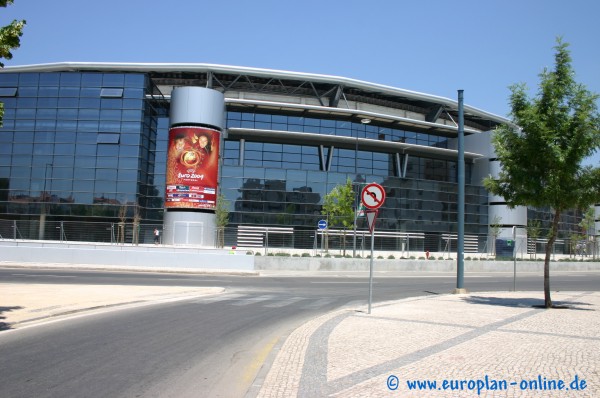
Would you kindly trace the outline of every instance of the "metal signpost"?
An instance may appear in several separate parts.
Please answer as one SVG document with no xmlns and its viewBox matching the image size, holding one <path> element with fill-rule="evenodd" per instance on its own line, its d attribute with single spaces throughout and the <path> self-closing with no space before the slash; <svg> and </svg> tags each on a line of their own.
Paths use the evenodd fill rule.
<svg viewBox="0 0 600 398">
<path fill-rule="evenodd" d="M 361 203 L 367 208 L 366 215 L 370 232 L 371 232 L 371 250 L 370 263 L 369 286 L 368 314 L 371 314 L 372 301 L 373 271 L 374 245 L 374 235 L 375 223 L 378 213 L 378 208 L 385 202 L 385 189 L 380 185 L 372 182 L 364 187 L 361 193 Z"/>
<path fill-rule="evenodd" d="M 327 227 L 327 220 L 319 220 L 317 226 L 320 231 L 324 231 Z M 323 252 L 323 247 L 324 237 L 323 232 L 321 232 L 321 255 Z M 315 249 L 316 251 L 316 246 Z"/>
</svg>

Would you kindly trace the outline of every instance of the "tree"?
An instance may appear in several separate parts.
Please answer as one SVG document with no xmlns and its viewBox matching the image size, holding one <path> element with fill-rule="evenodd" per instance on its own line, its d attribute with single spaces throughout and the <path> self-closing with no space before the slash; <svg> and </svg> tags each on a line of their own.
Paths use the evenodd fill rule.
<svg viewBox="0 0 600 398">
<path fill-rule="evenodd" d="M 328 224 L 332 227 L 341 227 L 343 230 L 343 255 L 345 255 L 346 245 L 346 230 L 354 225 L 354 208 L 353 210 L 355 192 L 354 194 L 351 180 L 348 178 L 345 184 L 334 187 L 331 192 L 324 197 L 324 202 L 322 208 L 322 214 L 327 216 Z"/>
<path fill-rule="evenodd" d="M 25 20 L 18 21 L 14 19 L 10 24 L 0 28 L 0 57 L 9 60 L 13 58 L 11 50 L 20 47 L 20 37 L 22 36 L 22 32 L 26 22 Z M 6 7 L 10 4 L 14 4 L 14 0 L 0 0 L 0 7 Z M 0 126 L 3 117 L 4 111 L 3 103 L 0 102 Z M 0 68 L 4 68 L 4 63 L 0 62 Z"/>
<path fill-rule="evenodd" d="M 229 201 L 225 199 L 224 195 L 221 192 L 217 197 L 215 210 L 217 233 L 217 246 L 221 248 L 224 247 L 225 228 L 229 222 Z"/>
<path fill-rule="evenodd" d="M 541 222 L 538 220 L 532 220 L 527 222 L 529 223 L 526 228 L 528 237 L 530 241 L 533 248 L 533 258 L 537 260 L 537 240 L 541 233 Z"/>
<path fill-rule="evenodd" d="M 583 218 L 579 224 L 579 226 L 586 241 L 586 249 L 587 252 L 591 251 L 593 255 L 593 258 L 595 258 L 596 247 L 595 246 L 595 207 L 591 206 L 583 213 Z M 587 250 L 588 248 L 592 250 Z"/>
<path fill-rule="evenodd" d="M 583 160 L 594 153 L 600 146 L 600 118 L 597 108 L 598 95 L 590 92 L 582 85 L 575 82 L 568 45 L 559 38 L 555 47 L 555 70 L 545 69 L 540 75 L 539 91 L 533 99 L 528 98 L 525 84 L 517 84 L 510 87 L 511 116 L 514 124 L 504 124 L 497 129 L 492 140 L 501 168 L 498 178 L 487 177 L 483 183 L 489 191 L 504 198 L 509 207 L 530 206 L 537 208 L 550 207 L 553 215 L 546 247 L 544 269 L 544 284 L 545 308 L 551 308 L 549 265 L 553 245 L 557 237 L 560 217 L 566 209 L 587 208 L 599 199 L 600 191 L 600 169 L 582 165 Z"/>
<path fill-rule="evenodd" d="M 501 223 L 501 219 L 502 218 L 497 215 L 496 215 L 491 222 L 489 226 L 490 232 L 490 236 L 492 237 L 492 241 L 490 246 L 491 254 L 495 256 L 496 250 L 495 251 L 496 246 L 496 241 L 500 233 L 502 227 Z"/>
</svg>

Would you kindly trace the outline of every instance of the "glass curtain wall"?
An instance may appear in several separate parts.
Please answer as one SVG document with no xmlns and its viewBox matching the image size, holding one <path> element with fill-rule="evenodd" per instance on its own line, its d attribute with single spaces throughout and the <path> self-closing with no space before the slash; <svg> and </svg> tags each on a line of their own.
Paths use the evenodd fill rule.
<svg viewBox="0 0 600 398">
<path fill-rule="evenodd" d="M 34 219 L 43 213 L 49 218 L 93 221 L 117 218 L 122 207 L 127 206 L 129 212 L 138 207 L 145 217 L 145 209 L 158 205 L 154 184 L 157 120 L 158 112 L 146 99 L 151 83 L 145 74 L 63 72 L 59 73 L 0 73 L 0 101 L 4 103 L 5 111 L 3 125 L 0 129 L 0 217 L 14 219 Z"/>
<path fill-rule="evenodd" d="M 456 233 L 457 207 L 456 162 L 411 156 L 408 160 L 406 178 L 394 177 L 392 154 L 334 148 L 330 172 L 321 171 L 318 146 L 313 146 L 245 141 L 242 145 L 239 141 L 225 141 L 223 165 L 222 191 L 232 205 L 232 224 L 280 225 L 313 230 L 321 217 L 322 198 L 337 185 L 344 184 L 349 177 L 358 191 L 365 182 L 377 182 L 386 187 L 387 199 L 378 217 L 384 230 L 412 232 Z M 383 140 L 447 148 L 446 138 L 419 133 L 343 121 L 241 112 L 228 112 L 228 127 L 271 129 Z M 472 234 L 485 234 L 487 222 L 487 194 L 481 186 L 469 185 L 467 189 L 466 232 Z M 470 181 L 471 165 L 467 164 L 467 181 Z M 324 148 L 326 158 L 329 148 Z M 361 218 L 358 225 L 366 222 Z"/>
</svg>

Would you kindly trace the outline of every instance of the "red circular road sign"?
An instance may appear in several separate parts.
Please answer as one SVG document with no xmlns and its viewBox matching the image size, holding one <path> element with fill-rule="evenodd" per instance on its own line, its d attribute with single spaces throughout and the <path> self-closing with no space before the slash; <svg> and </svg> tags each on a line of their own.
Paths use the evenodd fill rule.
<svg viewBox="0 0 600 398">
<path fill-rule="evenodd" d="M 385 192 L 384 188 L 380 185 L 375 183 L 372 183 L 365 186 L 362 191 L 361 196 L 361 200 L 364 206 L 369 209 L 377 209 L 384 203 L 385 199 Z"/>
</svg>

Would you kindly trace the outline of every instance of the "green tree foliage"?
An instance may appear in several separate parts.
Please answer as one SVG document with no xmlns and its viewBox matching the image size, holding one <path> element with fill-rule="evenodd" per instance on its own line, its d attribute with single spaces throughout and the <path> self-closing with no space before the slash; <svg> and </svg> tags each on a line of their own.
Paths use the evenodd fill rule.
<svg viewBox="0 0 600 398">
<path fill-rule="evenodd" d="M 533 248 L 533 255 L 534 259 L 537 258 L 537 240 L 541 233 L 541 222 L 538 220 L 528 220 L 528 224 L 526 228 L 529 241 L 530 241 Z"/>
<path fill-rule="evenodd" d="M 18 21 L 14 19 L 10 24 L 0 28 L 0 57 L 8 60 L 12 59 L 13 56 L 11 51 L 16 48 L 20 47 L 20 37 L 22 36 L 22 32 L 26 22 L 25 20 Z M 14 3 L 14 0 L 0 0 L 0 7 L 6 7 L 9 5 Z M 0 126 L 4 112 L 3 103 L 0 102 Z M 4 68 L 4 63 L 0 62 L 0 67 Z"/>
<path fill-rule="evenodd" d="M 598 95 L 590 92 L 582 85 L 575 82 L 568 45 L 557 39 L 554 70 L 545 69 L 540 75 L 539 91 L 535 97 L 530 99 L 525 84 L 511 85 L 510 105 L 513 124 L 499 127 L 492 138 L 496 154 L 502 165 L 502 169 L 497 180 L 489 177 L 483 182 L 489 191 L 504 198 L 509 206 L 530 206 L 538 208 L 551 207 L 553 214 L 545 255 L 544 280 L 545 308 L 553 307 L 550 295 L 549 265 L 553 245 L 556 240 L 560 215 L 567 209 L 585 209 L 598 200 L 600 193 L 600 169 L 582 165 L 583 160 L 594 153 L 600 146 L 600 119 L 597 108 Z"/>
<path fill-rule="evenodd" d="M 352 227 L 354 222 L 354 211 L 353 207 L 355 194 L 352 188 L 352 183 L 350 179 L 348 179 L 344 185 L 339 185 L 333 188 L 332 191 L 325 196 L 322 210 L 322 214 L 327 216 L 328 220 L 328 224 L 332 227 L 340 227 L 344 229 Z"/>
<path fill-rule="evenodd" d="M 355 193 L 354 193 L 351 180 L 349 178 L 344 185 L 339 185 L 333 188 L 332 191 L 325 196 L 322 208 L 322 214 L 326 216 L 330 227 L 339 227 L 344 230 L 343 237 L 343 242 L 344 254 L 345 256 L 346 236 L 345 231 L 354 226 L 354 209 Z"/>
<path fill-rule="evenodd" d="M 502 218 L 496 215 L 492 220 L 489 225 L 490 235 L 492 239 L 490 246 L 489 244 L 490 248 L 491 254 L 495 255 L 496 251 L 495 249 L 496 247 L 496 240 L 498 237 L 502 228 L 501 222 Z"/>
<path fill-rule="evenodd" d="M 225 228 L 229 222 L 229 207 L 230 201 L 226 200 L 224 195 L 221 192 L 217 197 L 215 210 L 217 233 L 217 245 L 222 248 L 224 245 Z"/>
</svg>

